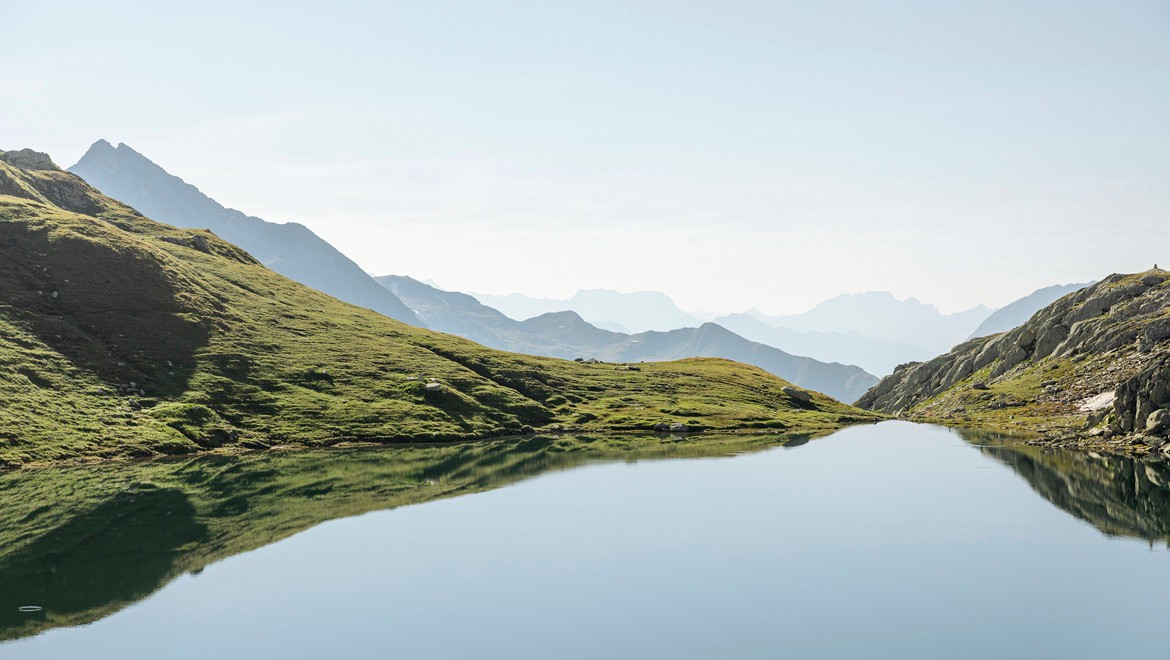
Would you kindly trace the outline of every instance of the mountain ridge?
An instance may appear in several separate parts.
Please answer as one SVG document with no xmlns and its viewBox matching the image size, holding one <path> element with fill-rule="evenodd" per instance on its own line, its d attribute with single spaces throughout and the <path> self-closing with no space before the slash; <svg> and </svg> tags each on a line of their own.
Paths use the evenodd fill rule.
<svg viewBox="0 0 1170 660">
<path fill-rule="evenodd" d="M 797 314 L 769 316 L 750 309 L 747 314 L 768 325 L 804 332 L 856 332 L 870 339 L 886 342 L 916 345 L 935 355 L 945 351 L 966 338 L 993 311 L 982 304 L 972 308 L 951 314 L 943 314 L 933 305 L 921 302 L 916 298 L 899 299 L 888 291 L 871 291 L 857 294 L 843 294 L 824 300 L 805 312 Z"/>
<path fill-rule="evenodd" d="M 1035 313 L 1064 296 L 1096 283 L 1094 282 L 1054 285 L 1039 289 L 998 309 L 985 319 L 968 338 L 982 337 L 1011 330 L 1028 321 Z"/>
<path fill-rule="evenodd" d="M 855 364 L 870 373 L 880 377 L 891 373 L 897 365 L 912 361 L 927 359 L 935 355 L 925 348 L 908 344 L 871 339 L 855 331 L 844 332 L 802 331 L 769 325 L 748 313 L 719 316 L 713 321 L 750 340 L 772 346 L 793 354 L 806 356 L 822 361 Z"/>
<path fill-rule="evenodd" d="M 822 362 L 803 356 L 792 355 L 774 347 L 748 340 L 721 326 L 710 323 L 700 323 L 695 327 L 637 333 L 623 333 L 597 328 L 572 309 L 548 313 L 517 322 L 469 294 L 444 291 L 408 277 L 391 275 L 374 278 L 397 294 L 434 328 L 463 336 L 495 348 L 563 358 L 581 358 L 626 362 L 658 361 L 697 356 L 726 358 L 753 364 L 800 386 L 823 392 L 842 400 L 855 400 L 879 379 L 855 366 Z"/>
<path fill-rule="evenodd" d="M 103 139 L 95 142 L 81 159 L 68 170 L 84 179 L 98 190 L 135 208 L 145 215 L 180 227 L 209 229 L 229 242 L 242 247 L 268 267 L 294 280 L 347 302 L 368 308 L 401 321 L 417 325 L 422 323 L 402 302 L 376 283 L 355 263 L 300 223 L 273 223 L 223 206 L 191 184 L 170 173 L 124 143 L 115 146 Z"/>
<path fill-rule="evenodd" d="M 681 310 L 669 296 L 661 292 L 648 290 L 621 292 L 609 289 L 581 289 L 568 299 L 536 298 L 521 293 L 499 294 L 469 293 L 482 303 L 498 310 L 514 320 L 522 321 L 547 313 L 569 310 L 577 312 L 582 318 L 595 325 L 606 325 L 624 332 L 635 333 L 655 330 L 666 331 L 682 327 L 697 327 L 701 322 L 698 318 Z"/>
</svg>

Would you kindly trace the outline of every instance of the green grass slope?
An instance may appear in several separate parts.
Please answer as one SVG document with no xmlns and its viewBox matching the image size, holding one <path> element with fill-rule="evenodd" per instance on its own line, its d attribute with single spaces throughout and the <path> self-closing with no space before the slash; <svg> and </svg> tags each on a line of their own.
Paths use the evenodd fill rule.
<svg viewBox="0 0 1170 660">
<path fill-rule="evenodd" d="M 556 426 L 586 430 L 645 430 L 661 423 L 684 423 L 702 429 L 768 428 L 795 431 L 826 429 L 879 417 L 818 394 L 807 404 L 782 391 L 787 384 L 759 369 L 715 358 L 642 365 L 586 364 L 498 352 L 453 336 L 422 330 L 338 301 L 267 270 L 245 252 L 207 232 L 178 229 L 157 223 L 106 197 L 33 151 L 0 153 L 0 467 L 92 457 L 187 453 L 224 447 L 321 446 L 350 441 L 438 441 L 491 437 Z"/>
</svg>

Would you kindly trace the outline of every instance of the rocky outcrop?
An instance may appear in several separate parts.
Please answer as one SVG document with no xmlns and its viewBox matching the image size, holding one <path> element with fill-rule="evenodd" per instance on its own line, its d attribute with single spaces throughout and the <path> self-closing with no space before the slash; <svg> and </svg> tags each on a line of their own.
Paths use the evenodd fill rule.
<svg viewBox="0 0 1170 660">
<path fill-rule="evenodd" d="M 35 171 L 42 170 L 55 170 L 59 169 L 53 162 L 48 154 L 28 149 L 22 149 L 6 152 L 0 152 L 0 161 L 7 163 L 19 169 Z"/>
<path fill-rule="evenodd" d="M 1145 432 L 1151 434 L 1162 434 L 1170 428 L 1170 388 L 1170 357 L 1163 357 L 1124 382 L 1115 390 L 1113 427 L 1115 431 L 1126 432 Z"/>
<path fill-rule="evenodd" d="M 1027 323 L 1009 332 L 965 342 L 948 353 L 926 362 L 902 365 L 857 401 L 859 407 L 912 417 L 966 421 L 989 421 L 980 415 L 1007 407 L 1024 407 L 1032 417 L 1077 417 L 1082 424 L 1089 415 L 1089 427 L 1103 422 L 1115 433 L 1143 432 L 1150 414 L 1170 403 L 1170 273 L 1159 268 L 1135 275 L 1116 275 L 1064 297 L 1035 314 Z M 1087 401 L 1115 391 L 1111 409 L 1097 410 L 1082 408 Z"/>
</svg>

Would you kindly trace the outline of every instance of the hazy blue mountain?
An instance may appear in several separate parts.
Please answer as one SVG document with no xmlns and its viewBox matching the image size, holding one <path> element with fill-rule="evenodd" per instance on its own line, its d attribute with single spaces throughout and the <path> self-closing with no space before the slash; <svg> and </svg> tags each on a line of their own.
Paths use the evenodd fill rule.
<svg viewBox="0 0 1170 660">
<path fill-rule="evenodd" d="M 612 321 L 597 321 L 593 323 L 596 327 L 606 330 L 629 334 L 633 332 L 627 327 Z"/>
<path fill-rule="evenodd" d="M 377 282 L 391 291 L 422 317 L 429 328 L 467 338 L 487 346 L 509 351 L 571 359 L 581 355 L 580 345 L 604 344 L 618 341 L 623 335 L 594 327 L 574 315 L 573 328 L 558 328 L 551 324 L 553 315 L 542 315 L 525 322 L 517 321 L 482 303 L 470 295 L 458 292 L 445 291 L 405 276 L 389 275 L 374 278 Z"/>
<path fill-rule="evenodd" d="M 178 227 L 209 229 L 218 236 L 243 248 L 269 268 L 291 279 L 345 301 L 414 325 L 423 324 L 416 315 L 386 288 L 380 286 L 355 263 L 303 225 L 293 223 L 281 224 L 269 222 L 225 207 L 124 144 L 114 147 L 106 140 L 98 140 L 69 171 L 81 177 L 104 194 L 127 204 L 149 217 Z"/>
<path fill-rule="evenodd" d="M 792 354 L 803 355 L 822 361 L 857 365 L 866 371 L 880 377 L 892 373 L 896 366 L 913 361 L 921 361 L 932 357 L 936 354 L 921 346 L 872 339 L 855 332 L 802 332 L 786 328 L 774 327 L 746 314 L 732 314 L 716 318 L 714 322 L 749 340 L 775 347 Z"/>
<path fill-rule="evenodd" d="M 746 313 L 769 325 L 805 332 L 855 332 L 871 339 L 922 347 L 931 355 L 938 355 L 964 340 L 991 314 L 992 310 L 983 305 L 961 312 L 944 315 L 934 305 L 925 304 L 914 298 L 900 300 L 888 292 L 868 292 L 859 294 L 845 294 L 824 301 L 808 311 L 796 315 L 766 316 L 756 310 L 750 310 Z"/>
<path fill-rule="evenodd" d="M 569 299 L 535 298 L 518 293 L 499 295 L 472 293 L 479 301 L 496 309 L 516 320 L 523 320 L 546 313 L 572 310 L 591 323 L 601 326 L 633 332 L 671 329 L 697 326 L 702 322 L 695 317 L 680 310 L 670 297 L 660 292 L 644 291 L 626 293 L 602 289 L 580 290 Z"/>
<path fill-rule="evenodd" d="M 1011 330 L 1027 322 L 1035 313 L 1053 303 L 1064 296 L 1091 285 L 1096 282 L 1054 285 L 1042 288 L 997 310 L 981 323 L 970 336 L 970 338 L 987 336 Z"/>
<path fill-rule="evenodd" d="M 854 401 L 877 382 L 877 378 L 857 366 L 823 362 L 811 358 L 792 355 L 777 348 L 748 340 L 716 324 L 704 323 L 697 327 L 629 334 L 601 329 L 583 319 L 577 312 L 568 310 L 546 313 L 519 322 L 466 294 L 444 291 L 403 276 L 386 276 L 375 279 L 389 288 L 421 316 L 431 328 L 466 337 L 490 347 L 519 352 L 565 358 L 594 358 L 606 361 L 632 362 L 669 360 L 686 357 L 720 357 L 753 364 L 800 386 L 819 391 L 844 401 Z"/>
</svg>

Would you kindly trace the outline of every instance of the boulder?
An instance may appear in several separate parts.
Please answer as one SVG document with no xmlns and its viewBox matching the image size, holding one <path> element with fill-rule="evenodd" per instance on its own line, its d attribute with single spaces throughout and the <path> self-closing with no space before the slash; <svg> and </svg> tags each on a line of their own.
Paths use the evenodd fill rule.
<svg viewBox="0 0 1170 660">
<path fill-rule="evenodd" d="M 690 430 L 687 425 L 682 423 L 673 423 L 669 425 L 669 432 L 674 433 L 686 433 Z"/>
<path fill-rule="evenodd" d="M 1145 431 L 1152 434 L 1158 434 L 1170 430 L 1170 410 L 1164 409 L 1158 409 L 1149 414 L 1146 420 Z"/>
<path fill-rule="evenodd" d="M 440 383 L 436 382 L 428 382 L 424 387 L 425 391 L 429 393 L 436 393 L 442 391 L 443 387 Z"/>
<path fill-rule="evenodd" d="M 989 386 L 984 382 L 980 381 L 975 383 L 971 386 L 973 390 L 988 390 Z"/>
<path fill-rule="evenodd" d="M 789 386 L 785 386 L 781 389 L 785 394 L 794 399 L 806 403 L 812 401 L 812 396 L 808 392 Z"/>
</svg>

